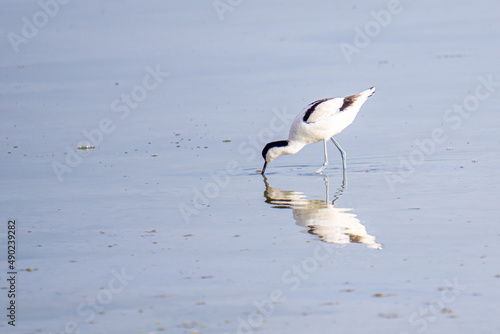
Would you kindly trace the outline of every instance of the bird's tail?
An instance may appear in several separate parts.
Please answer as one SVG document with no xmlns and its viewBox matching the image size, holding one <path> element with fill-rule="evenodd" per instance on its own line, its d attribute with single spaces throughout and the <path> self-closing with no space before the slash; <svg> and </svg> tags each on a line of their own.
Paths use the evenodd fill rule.
<svg viewBox="0 0 500 334">
<path fill-rule="evenodd" d="M 366 97 L 369 97 L 375 93 L 375 87 L 373 86 L 371 87 L 367 90 L 361 93 L 362 94 L 366 93 L 369 95 Z"/>
<path fill-rule="evenodd" d="M 342 110 L 346 109 L 347 110 L 351 108 L 357 108 L 358 110 L 375 91 L 375 87 L 370 87 L 370 88 L 362 92 L 355 95 L 345 97 L 343 105 L 341 109 Z"/>
</svg>

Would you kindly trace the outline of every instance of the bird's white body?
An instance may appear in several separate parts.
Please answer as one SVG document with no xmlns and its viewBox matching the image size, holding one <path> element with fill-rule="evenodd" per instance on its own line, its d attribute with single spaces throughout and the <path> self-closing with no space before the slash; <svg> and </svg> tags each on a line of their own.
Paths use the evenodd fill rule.
<svg viewBox="0 0 500 334">
<path fill-rule="evenodd" d="M 330 138 L 340 151 L 343 159 L 345 169 L 345 153 L 333 138 L 333 136 L 341 132 L 353 122 L 361 107 L 374 92 L 376 88 L 373 87 L 358 94 L 342 98 L 329 98 L 316 101 L 312 103 L 296 116 L 292 123 L 287 141 L 280 141 L 267 144 L 263 151 L 263 156 L 265 160 L 265 165 L 281 155 L 294 154 L 301 150 L 305 145 L 317 142 L 323 140 L 325 144 L 325 162 L 322 168 L 317 172 L 321 172 L 328 164 L 326 149 L 326 143 Z"/>
</svg>

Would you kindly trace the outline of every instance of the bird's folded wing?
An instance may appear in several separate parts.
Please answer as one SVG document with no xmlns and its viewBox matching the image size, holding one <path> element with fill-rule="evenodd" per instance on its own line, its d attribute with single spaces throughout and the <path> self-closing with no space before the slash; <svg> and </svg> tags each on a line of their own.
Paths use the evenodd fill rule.
<svg viewBox="0 0 500 334">
<path fill-rule="evenodd" d="M 318 100 L 310 104 L 304 112 L 303 121 L 307 123 L 312 123 L 320 121 L 333 115 L 340 112 L 340 110 L 344 102 L 344 98 L 327 98 L 325 99 Z"/>
</svg>

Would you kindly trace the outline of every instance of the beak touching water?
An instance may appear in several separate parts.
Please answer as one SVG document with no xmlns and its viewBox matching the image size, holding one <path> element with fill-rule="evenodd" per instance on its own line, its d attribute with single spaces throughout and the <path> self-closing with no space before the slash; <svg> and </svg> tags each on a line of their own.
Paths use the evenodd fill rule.
<svg viewBox="0 0 500 334">
<path fill-rule="evenodd" d="M 267 165 L 267 161 L 265 161 L 264 166 L 263 166 L 261 174 L 264 175 Z"/>
</svg>

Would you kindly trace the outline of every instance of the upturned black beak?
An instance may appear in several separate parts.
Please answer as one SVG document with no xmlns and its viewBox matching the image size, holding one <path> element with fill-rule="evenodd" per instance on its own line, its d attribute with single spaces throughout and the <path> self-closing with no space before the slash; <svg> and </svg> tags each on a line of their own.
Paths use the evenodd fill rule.
<svg viewBox="0 0 500 334">
<path fill-rule="evenodd" d="M 264 175 L 267 165 L 267 161 L 265 161 L 264 166 L 263 166 L 261 174 Z"/>
</svg>

